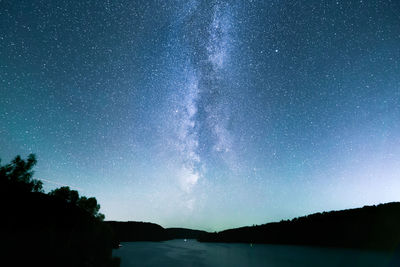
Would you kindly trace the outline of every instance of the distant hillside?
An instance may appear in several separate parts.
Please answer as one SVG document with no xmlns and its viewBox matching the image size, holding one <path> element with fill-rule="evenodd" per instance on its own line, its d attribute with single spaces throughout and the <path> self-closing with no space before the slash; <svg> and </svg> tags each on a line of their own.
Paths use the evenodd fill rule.
<svg viewBox="0 0 400 267">
<path fill-rule="evenodd" d="M 116 236 L 116 239 L 120 242 L 145 241 L 162 241 L 174 239 L 196 239 L 203 235 L 208 233 L 204 231 L 182 228 L 168 228 L 166 229 L 161 226 L 157 224 L 146 222 L 140 222 L 130 221 L 126 222 L 114 221 L 106 221 L 105 223 L 109 225 L 113 230 Z"/>
<path fill-rule="evenodd" d="M 166 228 L 167 234 L 170 240 L 171 239 L 197 239 L 202 235 L 206 234 L 207 232 L 199 230 L 195 230 L 183 228 Z"/>
<path fill-rule="evenodd" d="M 106 221 L 105 223 L 109 225 L 113 230 L 115 234 L 117 239 L 121 242 L 136 241 L 159 241 L 168 240 L 168 234 L 164 228 L 157 224 L 145 222 L 140 222 L 130 221 L 126 222 L 114 221 Z"/>
<path fill-rule="evenodd" d="M 319 213 L 297 218 L 290 220 L 266 224 L 258 226 L 237 228 L 214 233 L 203 234 L 198 240 L 204 242 L 228 242 L 261 243 L 286 244 L 343 247 L 374 249 L 392 250 L 398 247 L 400 243 L 400 202 L 393 202 L 376 206 L 365 206 L 361 208 L 352 209 Z"/>
</svg>

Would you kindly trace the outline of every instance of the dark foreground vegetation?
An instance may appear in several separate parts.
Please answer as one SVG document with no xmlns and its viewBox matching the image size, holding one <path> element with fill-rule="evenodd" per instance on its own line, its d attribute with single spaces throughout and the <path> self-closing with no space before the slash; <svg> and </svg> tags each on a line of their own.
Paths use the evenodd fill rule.
<svg viewBox="0 0 400 267">
<path fill-rule="evenodd" d="M 13 266 L 107 266 L 119 266 L 119 259 L 113 259 L 111 254 L 115 239 L 111 228 L 101 220 L 105 217 L 98 212 L 100 208 L 95 198 L 80 197 L 77 192 L 66 187 L 57 189 L 48 194 L 43 193 L 41 182 L 32 178 L 33 174 L 32 168 L 36 163 L 35 155 L 30 155 L 26 161 L 17 156 L 10 164 L 0 165 L 0 207 L 2 214 L 0 229 L 2 252 L 1 262 Z"/>
<path fill-rule="evenodd" d="M 382 204 L 375 206 L 365 206 L 361 208 L 352 209 L 319 213 L 284 221 L 256 226 L 231 229 L 215 233 L 206 233 L 197 239 L 204 242 L 231 242 L 285 244 L 340 247 L 353 248 L 387 250 L 391 251 L 398 249 L 400 242 L 400 202 L 394 202 L 392 203 Z"/>
</svg>

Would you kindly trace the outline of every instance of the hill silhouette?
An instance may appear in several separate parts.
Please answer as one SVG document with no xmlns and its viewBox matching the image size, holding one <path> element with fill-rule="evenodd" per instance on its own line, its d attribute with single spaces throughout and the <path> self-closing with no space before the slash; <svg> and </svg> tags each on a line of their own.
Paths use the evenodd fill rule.
<svg viewBox="0 0 400 267">
<path fill-rule="evenodd" d="M 318 213 L 279 222 L 269 223 L 262 225 L 225 230 L 217 233 L 205 233 L 197 239 L 202 242 L 225 242 L 260 243 L 302 245 L 323 246 L 355 248 L 386 250 L 394 250 L 399 247 L 400 241 L 400 202 L 393 202 L 374 206 L 366 206 L 359 208 L 337 211 Z"/>
<path fill-rule="evenodd" d="M 208 232 L 183 228 L 164 228 L 157 224 L 146 222 L 126 221 L 128 222 L 114 221 L 106 221 L 105 223 L 109 225 L 115 234 L 117 242 L 149 241 L 162 241 L 174 239 L 196 239 Z"/>
<path fill-rule="evenodd" d="M 145 222 L 127 221 L 128 222 L 114 221 L 105 221 L 106 224 L 110 226 L 113 231 L 118 242 L 143 241 L 161 241 L 168 240 L 168 234 L 164 228 L 157 224 Z"/>
<path fill-rule="evenodd" d="M 208 233 L 206 231 L 196 230 L 184 228 L 166 228 L 167 236 L 168 234 L 169 239 L 197 239 L 204 234 Z"/>
</svg>

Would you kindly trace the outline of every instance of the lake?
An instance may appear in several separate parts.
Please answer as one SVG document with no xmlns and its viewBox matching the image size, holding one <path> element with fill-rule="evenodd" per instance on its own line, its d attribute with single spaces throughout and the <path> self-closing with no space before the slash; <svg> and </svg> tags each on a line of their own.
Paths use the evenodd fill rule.
<svg viewBox="0 0 400 267">
<path fill-rule="evenodd" d="M 192 240 L 188 240 L 179 239 L 175 240 L 160 242 L 123 242 L 121 248 L 113 251 L 113 255 L 121 258 L 121 267 L 140 266 L 177 266 L 181 267 L 192 266 L 201 266 L 205 267 L 212 266 L 274 266 L 278 267 L 297 266 L 338 266 L 342 267 L 349 266 L 395 266 L 392 261 L 392 255 L 388 253 L 371 251 L 367 251 L 348 249 L 324 248 L 300 246 L 273 245 L 265 244 L 252 244 L 202 243 Z"/>
</svg>

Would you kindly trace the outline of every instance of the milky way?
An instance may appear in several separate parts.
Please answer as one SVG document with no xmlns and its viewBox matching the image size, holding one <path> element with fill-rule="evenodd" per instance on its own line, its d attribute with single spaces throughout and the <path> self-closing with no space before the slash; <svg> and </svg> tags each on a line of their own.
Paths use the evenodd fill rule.
<svg viewBox="0 0 400 267">
<path fill-rule="evenodd" d="M 182 66 L 182 74 L 185 78 L 182 88 L 172 89 L 172 94 L 178 104 L 174 108 L 175 115 L 172 122 L 176 128 L 176 144 L 176 148 L 179 152 L 182 163 L 182 168 L 180 176 L 182 189 L 189 193 L 198 180 L 204 176 L 204 171 L 207 167 L 207 159 L 215 154 L 217 159 L 223 159 L 232 153 L 232 137 L 227 127 L 231 115 L 229 104 L 226 100 L 225 91 L 229 89 L 224 78 L 225 65 L 229 58 L 231 38 L 229 30 L 231 22 L 229 4 L 219 2 L 205 5 L 193 2 L 185 16 L 185 20 L 181 22 L 181 27 L 177 33 L 181 36 L 176 41 L 180 42 L 186 49 L 187 63 Z"/>
<path fill-rule="evenodd" d="M 113 1 L 0 1 L 0 156 L 5 163 L 17 154 L 37 153 L 38 161 L 35 176 L 43 181 L 47 191 L 61 185 L 68 185 L 98 199 L 107 219 L 151 221 L 167 227 L 176 226 L 215 230 L 238 226 L 264 223 L 326 210 L 341 209 L 400 200 L 400 1 L 361 1 L 206 1 L 195 0 Z"/>
</svg>

